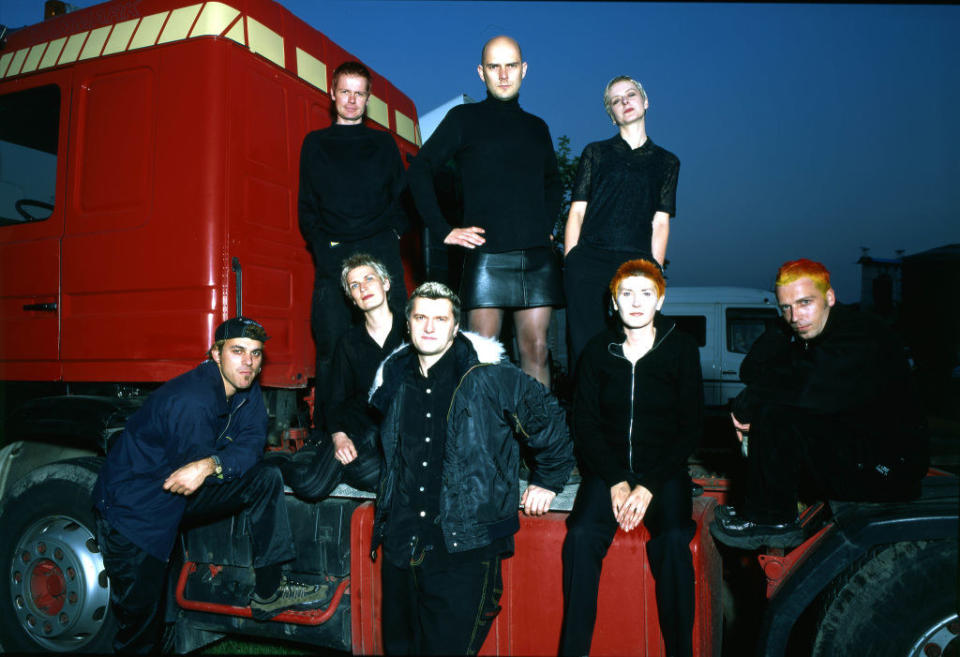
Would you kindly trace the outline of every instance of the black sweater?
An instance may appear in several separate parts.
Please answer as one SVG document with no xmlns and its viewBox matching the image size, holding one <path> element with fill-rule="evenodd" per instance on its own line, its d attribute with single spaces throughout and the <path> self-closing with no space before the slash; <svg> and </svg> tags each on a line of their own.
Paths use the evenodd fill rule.
<svg viewBox="0 0 960 657">
<path fill-rule="evenodd" d="M 406 182 L 398 147 L 389 133 L 361 125 L 346 125 L 334 124 L 327 128 L 311 132 L 304 138 L 300 158 L 299 223 L 301 231 L 315 253 L 323 253 L 318 248 L 323 242 L 340 241 L 348 242 L 368 237 L 389 229 L 402 233 L 406 228 L 406 218 L 399 201 Z"/>
<path fill-rule="evenodd" d="M 403 343 L 406 332 L 406 325 L 403 315 L 394 311 L 392 328 L 382 347 L 371 337 L 363 324 L 351 326 L 340 338 L 333 355 L 331 367 L 331 388 L 329 397 L 323 401 L 326 411 L 327 429 L 330 434 L 342 431 L 353 439 L 360 433 L 376 423 L 371 414 L 367 399 L 381 361 Z"/>
<path fill-rule="evenodd" d="M 574 407 L 574 436 L 580 465 L 585 474 L 599 476 L 609 487 L 626 480 L 631 487 L 642 485 L 656 494 L 664 479 L 680 470 L 685 470 L 687 460 L 697 444 L 702 432 L 703 410 L 702 380 L 698 348 L 690 336 L 676 329 L 672 321 L 657 314 L 655 321 L 657 335 L 653 348 L 633 365 L 623 355 L 624 335 L 619 331 L 604 330 L 588 343 L 579 362 Z"/>
<path fill-rule="evenodd" d="M 484 227 L 486 242 L 479 251 L 498 252 L 549 245 L 549 237 L 559 212 L 562 191 L 552 139 L 545 123 L 539 118 L 522 110 L 517 99 L 501 101 L 488 95 L 486 101 L 453 107 L 418 153 L 408 170 L 409 184 L 418 210 L 429 229 L 442 238 L 451 230 L 438 205 L 432 178 L 453 158 L 462 174 L 464 203 L 464 225 Z"/>
<path fill-rule="evenodd" d="M 769 329 L 757 339 L 741 366 L 740 377 L 747 386 L 733 402 L 733 412 L 740 421 L 751 422 L 761 408 L 767 405 L 777 405 L 801 409 L 814 415 L 828 416 L 846 426 L 848 439 L 864 438 L 874 445 L 881 457 L 907 456 L 919 463 L 926 463 L 926 421 L 912 385 L 907 361 L 899 338 L 876 317 L 837 304 L 831 309 L 823 332 L 809 341 L 801 340 L 783 321 Z"/>
</svg>

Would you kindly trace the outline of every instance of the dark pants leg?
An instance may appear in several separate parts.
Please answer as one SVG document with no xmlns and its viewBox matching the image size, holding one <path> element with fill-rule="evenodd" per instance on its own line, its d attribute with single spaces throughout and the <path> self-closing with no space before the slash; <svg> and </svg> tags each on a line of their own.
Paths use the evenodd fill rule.
<svg viewBox="0 0 960 657">
<path fill-rule="evenodd" d="M 483 559 L 459 561 L 454 564 L 434 567 L 428 561 L 399 568 L 384 560 L 382 570 L 382 625 L 385 652 L 389 655 L 473 655 L 479 651 L 500 608 L 499 601 L 502 594 L 501 558 L 497 556 Z"/>
<path fill-rule="evenodd" d="M 370 425 L 353 440 L 357 451 L 357 458 L 342 468 L 342 480 L 354 488 L 371 492 L 376 492 L 379 480 L 381 457 L 380 449 L 378 443 L 378 428 Z"/>
<path fill-rule="evenodd" d="M 588 655 L 596 619 L 598 594 L 602 563 L 616 532 L 618 526 L 612 510 L 609 487 L 601 479 L 594 477 L 585 477 L 580 484 L 571 513 L 567 520 L 567 532 L 562 549 L 564 610 L 560 649 L 560 655 Z"/>
<path fill-rule="evenodd" d="M 252 545 L 254 569 L 292 561 L 296 555 L 294 543 L 284 499 L 284 485 L 280 471 L 276 466 L 260 461 L 241 478 L 219 484 L 210 482 L 204 484 L 189 498 L 184 519 L 193 520 L 245 512 L 248 518 Z"/>
<path fill-rule="evenodd" d="M 608 319 L 609 299 L 608 285 L 621 264 L 630 259 L 641 257 L 652 258 L 649 254 L 630 252 L 611 251 L 578 244 L 568 255 L 565 261 L 564 288 L 567 305 L 567 322 L 569 338 L 570 371 L 574 371 L 579 356 L 588 341 L 605 327 Z"/>
<path fill-rule="evenodd" d="M 118 622 L 118 630 L 113 643 L 114 652 L 128 654 L 150 654 L 158 651 L 163 617 L 167 564 L 142 550 L 115 529 L 97 514 L 97 538 L 109 579 L 111 608 Z"/>
<path fill-rule="evenodd" d="M 918 493 L 918 470 L 881 454 L 878 445 L 882 444 L 881 430 L 865 432 L 857 423 L 828 415 L 815 415 L 789 407 L 769 406 L 761 409 L 751 423 L 746 496 L 743 511 L 748 518 L 761 523 L 779 523 L 792 521 L 797 516 L 797 501 L 802 491 L 814 498 L 859 501 L 888 501 L 910 499 Z M 890 470 L 877 469 L 877 465 L 890 464 Z"/>
<path fill-rule="evenodd" d="M 692 517 L 691 481 L 686 472 L 681 472 L 663 482 L 662 489 L 656 492 L 643 522 L 651 535 L 646 547 L 648 559 L 654 579 L 659 622 L 667 654 L 676 657 L 692 657 L 692 638 L 695 610 L 695 576 L 689 544 L 697 529 Z"/>
<path fill-rule="evenodd" d="M 654 578 L 659 620 L 668 655 L 690 655 L 692 650 L 692 633 L 695 604 L 695 580 L 689 544 L 696 529 L 691 517 L 690 481 L 686 473 L 681 472 L 665 482 L 661 490 L 655 491 L 644 521 L 651 536 L 647 544 L 647 555 Z M 587 477 L 581 483 L 568 523 L 568 530 L 563 547 L 563 570 L 564 616 L 560 650 L 560 655 L 584 655 L 589 653 L 597 612 L 597 602 L 602 562 L 616 533 L 617 523 L 612 510 L 609 487 L 599 478 Z"/>
<path fill-rule="evenodd" d="M 298 451 L 290 457 L 278 461 L 278 467 L 282 470 L 284 482 L 301 498 L 312 501 L 322 499 L 328 496 L 338 484 L 342 481 L 357 489 L 373 492 L 377 489 L 381 456 L 377 440 L 378 434 L 377 427 L 371 426 L 355 437 L 354 441 L 358 457 L 344 467 L 336 460 L 332 439 L 318 445 L 310 445 Z"/>
<path fill-rule="evenodd" d="M 341 283 L 342 262 L 350 256 L 359 253 L 367 253 L 383 263 L 392 279 L 387 302 L 394 312 L 403 312 L 407 297 L 404 279 L 404 272 L 399 250 L 399 242 L 393 231 L 385 231 L 377 235 L 353 242 L 342 242 L 334 246 L 327 246 L 322 253 L 315 253 L 315 281 L 311 310 L 311 324 L 317 355 L 314 424 L 318 430 L 326 430 L 322 400 L 327 398 L 330 384 L 330 363 L 336 343 L 352 322 L 357 311 L 352 302 L 344 293 Z"/>
</svg>

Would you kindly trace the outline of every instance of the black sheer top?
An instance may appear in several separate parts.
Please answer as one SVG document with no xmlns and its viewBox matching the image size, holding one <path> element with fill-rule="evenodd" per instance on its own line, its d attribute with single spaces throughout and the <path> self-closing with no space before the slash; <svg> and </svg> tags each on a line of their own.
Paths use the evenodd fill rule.
<svg viewBox="0 0 960 657">
<path fill-rule="evenodd" d="M 653 215 L 660 210 L 672 216 L 676 214 L 676 190 L 680 161 L 674 154 L 656 145 L 648 138 L 644 144 L 633 150 L 619 134 L 609 139 L 587 145 L 582 154 L 572 195 L 572 201 L 584 201 L 588 203 L 578 243 L 606 249 L 650 252 Z"/>
</svg>

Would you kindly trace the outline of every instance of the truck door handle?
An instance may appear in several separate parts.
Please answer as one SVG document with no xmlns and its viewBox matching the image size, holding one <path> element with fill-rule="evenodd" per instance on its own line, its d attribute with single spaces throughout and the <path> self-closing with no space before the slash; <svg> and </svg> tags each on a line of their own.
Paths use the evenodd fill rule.
<svg viewBox="0 0 960 657">
<path fill-rule="evenodd" d="M 58 307 L 57 302 L 48 302 L 46 303 L 41 303 L 27 304 L 23 305 L 23 309 L 29 311 L 56 312 Z"/>
<path fill-rule="evenodd" d="M 738 373 L 737 372 L 733 370 L 722 370 L 722 374 L 727 375 L 725 374 L 735 375 Z"/>
</svg>

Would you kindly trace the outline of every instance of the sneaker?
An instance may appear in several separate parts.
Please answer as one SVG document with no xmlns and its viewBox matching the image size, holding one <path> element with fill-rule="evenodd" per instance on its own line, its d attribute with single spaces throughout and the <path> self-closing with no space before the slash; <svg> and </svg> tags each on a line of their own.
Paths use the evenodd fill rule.
<svg viewBox="0 0 960 657">
<path fill-rule="evenodd" d="M 250 603 L 253 619 L 260 621 L 269 620 L 281 612 L 292 610 L 300 611 L 315 608 L 328 598 L 328 587 L 324 585 L 306 584 L 290 580 L 284 577 L 274 594 L 268 598 L 262 598 L 255 593 L 251 595 Z"/>
<path fill-rule="evenodd" d="M 773 548 L 790 548 L 801 544 L 805 539 L 804 532 L 797 519 L 790 522 L 768 524 L 758 523 L 738 515 L 732 508 L 723 513 L 718 513 L 710 527 L 711 533 L 716 540 L 728 546 L 753 550 L 765 546 Z"/>
</svg>

